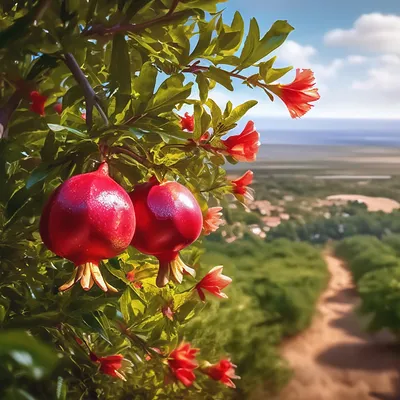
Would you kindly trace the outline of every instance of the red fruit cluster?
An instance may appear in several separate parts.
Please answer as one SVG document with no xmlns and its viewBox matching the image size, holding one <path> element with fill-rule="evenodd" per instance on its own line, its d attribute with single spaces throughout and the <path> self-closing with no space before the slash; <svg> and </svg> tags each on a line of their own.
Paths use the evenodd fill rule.
<svg viewBox="0 0 400 400">
<path fill-rule="evenodd" d="M 40 225 L 40 234 L 45 245 L 56 254 L 73 262 L 76 267 L 70 280 L 60 287 L 60 291 L 64 291 L 72 287 L 75 283 L 80 282 L 83 289 L 88 290 L 96 283 L 103 291 L 117 291 L 103 277 L 99 268 L 99 261 L 117 256 L 131 244 L 143 253 L 152 255 L 158 258 L 160 265 L 156 283 L 160 287 L 165 286 L 170 279 L 178 283 L 182 282 L 184 272 L 195 276 L 194 270 L 185 265 L 179 256 L 179 251 L 194 242 L 200 236 L 203 226 L 203 218 L 199 204 L 189 190 L 177 182 L 159 182 L 153 178 L 149 183 L 137 185 L 134 191 L 128 195 L 122 187 L 109 177 L 107 164 L 103 162 L 97 171 L 72 177 L 58 187 L 49 199 L 43 210 Z M 130 274 L 127 278 L 131 281 L 138 280 Z M 136 221 L 135 215 L 141 216 Z"/>
</svg>

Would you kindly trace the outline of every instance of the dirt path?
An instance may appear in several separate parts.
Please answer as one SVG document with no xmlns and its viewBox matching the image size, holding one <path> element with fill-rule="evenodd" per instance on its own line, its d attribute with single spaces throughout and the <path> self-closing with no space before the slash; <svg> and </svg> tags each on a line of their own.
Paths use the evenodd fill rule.
<svg viewBox="0 0 400 400">
<path fill-rule="evenodd" d="M 321 297 L 318 306 L 318 312 L 310 328 L 305 332 L 285 343 L 282 348 L 282 353 L 294 370 L 294 376 L 292 380 L 279 396 L 279 400 L 400 400 L 400 347 L 394 344 L 391 336 L 387 333 L 382 333 L 378 335 L 369 335 L 364 332 L 361 321 L 354 311 L 359 302 L 350 274 L 343 266 L 340 260 L 326 253 L 325 258 L 328 265 L 331 277 L 328 287 Z"/>
</svg>

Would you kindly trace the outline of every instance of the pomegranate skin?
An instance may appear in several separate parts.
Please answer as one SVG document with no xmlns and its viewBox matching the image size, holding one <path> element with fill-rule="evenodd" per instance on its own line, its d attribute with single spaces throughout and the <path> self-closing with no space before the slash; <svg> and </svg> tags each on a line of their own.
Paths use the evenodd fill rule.
<svg viewBox="0 0 400 400">
<path fill-rule="evenodd" d="M 77 266 L 89 265 L 78 271 L 74 283 L 81 279 L 81 284 L 86 283 L 84 289 L 88 290 L 93 283 L 90 278 L 90 274 L 95 282 L 103 289 L 111 285 L 103 284 L 101 274 L 97 268 L 100 260 L 114 257 L 122 252 L 128 247 L 135 231 L 136 221 L 133 205 L 128 195 L 122 187 L 108 176 L 108 164 L 102 163 L 97 171 L 72 177 L 59 186 L 50 197 L 43 210 L 40 222 L 40 234 L 45 245 L 56 254 L 71 261 Z"/>
<path fill-rule="evenodd" d="M 185 266 L 178 256 L 179 251 L 191 244 L 200 236 L 203 224 L 203 216 L 199 205 L 193 195 L 187 188 L 176 182 L 169 181 L 160 183 L 154 180 L 147 183 L 136 186 L 133 192 L 129 194 L 138 217 L 136 230 L 132 240 L 131 245 L 143 253 L 156 256 L 160 262 L 160 270 L 156 285 L 163 286 L 168 282 L 170 275 L 173 280 L 180 283 L 182 279 L 183 270 L 193 275 L 194 271 L 190 268 Z"/>
</svg>

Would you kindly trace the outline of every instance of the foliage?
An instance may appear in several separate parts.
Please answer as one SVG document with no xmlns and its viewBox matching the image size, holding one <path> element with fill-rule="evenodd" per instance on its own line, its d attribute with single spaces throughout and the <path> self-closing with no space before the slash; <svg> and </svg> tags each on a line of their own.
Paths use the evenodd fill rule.
<svg viewBox="0 0 400 400">
<path fill-rule="evenodd" d="M 62 295 L 56 290 L 73 268 L 71 263 L 56 256 L 44 248 L 38 233 L 39 219 L 44 202 L 58 185 L 73 175 L 92 171 L 104 157 L 109 163 L 112 177 L 127 190 L 153 176 L 180 182 L 192 191 L 205 213 L 209 202 L 218 203 L 233 189 L 222 166 L 227 160 L 234 163 L 234 159 L 223 153 L 221 137 L 233 130 L 238 122 L 256 102 L 251 100 L 234 108 L 230 101 L 221 109 L 209 96 L 216 84 L 233 91 L 232 80 L 237 79 L 249 87 L 263 90 L 272 98 L 269 87 L 291 68 L 274 68 L 275 57 L 269 55 L 284 42 L 293 28 L 285 21 L 278 21 L 263 35 L 256 20 L 252 18 L 248 33 L 238 12 L 230 23 L 224 17 L 218 0 L 35 0 L 5 1 L 0 4 L 0 320 L 1 373 L 0 398 L 5 399 L 43 399 L 122 398 L 143 399 L 225 399 L 222 385 L 198 374 L 197 384 L 190 388 L 164 384 L 164 375 L 169 375 L 165 359 L 186 334 L 183 327 L 202 307 L 192 290 L 194 282 L 188 278 L 183 286 L 169 285 L 161 290 L 155 286 L 156 261 L 130 248 L 118 257 L 104 262 L 101 268 L 107 272 L 109 282 L 120 291 L 116 296 L 105 294 L 95 288 L 85 293 L 77 287 Z M 268 281 L 270 286 L 255 299 L 251 297 L 251 284 L 241 293 L 249 306 L 258 300 L 257 307 L 273 298 L 275 287 L 280 298 L 289 298 L 281 317 L 295 316 L 282 333 L 292 333 L 310 319 L 300 317 L 299 303 L 290 299 L 290 290 L 313 291 L 320 287 L 320 274 L 309 280 L 303 270 L 302 283 L 311 282 L 309 287 L 300 287 L 288 273 L 289 289 L 276 276 L 260 276 L 260 285 Z M 100 356 L 123 354 L 126 383 L 101 373 L 95 357 L 90 351 Z M 178 113 L 182 107 L 194 110 L 194 133 L 182 130 Z M 198 249 L 194 246 L 182 256 L 194 266 L 198 263 Z M 133 269 L 141 276 L 141 287 L 130 282 L 125 275 Z M 164 305 L 172 306 L 174 314 L 172 322 L 161 312 Z M 242 353 L 239 361 L 250 363 L 249 355 Z M 207 132 L 211 133 L 205 144 L 201 138 Z M 259 360 L 258 372 L 267 360 Z M 29 104 L 36 99 L 46 104 Z M 268 348 L 260 357 L 269 357 Z M 225 348 L 233 353 L 234 345 Z M 203 352 L 207 358 L 207 343 Z"/>
<path fill-rule="evenodd" d="M 336 254 L 340 257 L 348 261 L 348 265 L 356 282 L 364 276 L 367 273 L 374 270 L 389 267 L 399 266 L 399 260 L 391 248 L 375 237 L 367 236 L 354 236 L 338 243 L 336 247 Z"/>
<path fill-rule="evenodd" d="M 313 179 L 314 172 L 311 176 L 303 175 L 299 176 L 291 174 L 285 177 L 271 174 L 260 168 L 257 171 L 257 179 L 253 186 L 257 200 L 268 200 L 274 203 L 280 200 L 285 196 L 294 196 L 296 199 L 296 203 L 306 200 L 324 198 L 330 195 L 343 193 L 347 193 L 379 197 L 386 197 L 400 201 L 400 177 L 394 175 L 390 179 L 376 180 L 367 178 L 358 180 L 340 179 Z"/>
<path fill-rule="evenodd" d="M 293 220 L 285 221 L 269 233 L 268 240 L 272 240 L 278 238 L 287 238 L 293 240 L 307 241 L 312 243 L 321 244 L 325 243 L 329 240 L 339 240 L 356 235 L 371 235 L 380 238 L 390 233 L 400 233 L 400 211 L 394 211 L 389 214 L 382 212 L 369 212 L 362 208 L 356 209 L 352 208 L 351 210 L 343 210 L 331 209 L 333 215 L 329 217 L 321 216 L 310 216 L 304 220 Z"/>
<path fill-rule="evenodd" d="M 358 291 L 362 301 L 360 311 L 370 317 L 369 328 L 373 331 L 377 331 L 384 328 L 388 328 L 398 335 L 400 331 L 400 299 L 399 295 L 400 279 L 400 259 L 394 250 L 389 244 L 396 246 L 398 242 L 398 236 L 389 235 L 381 241 L 374 237 L 366 236 L 357 236 L 343 240 L 336 245 L 336 254 L 346 260 L 356 282 Z"/>
</svg>

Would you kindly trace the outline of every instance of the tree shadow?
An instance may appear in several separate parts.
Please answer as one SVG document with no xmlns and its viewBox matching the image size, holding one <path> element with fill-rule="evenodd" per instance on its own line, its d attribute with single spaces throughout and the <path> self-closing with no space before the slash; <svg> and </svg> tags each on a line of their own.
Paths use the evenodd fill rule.
<svg viewBox="0 0 400 400">
<path fill-rule="evenodd" d="M 318 363 L 328 366 L 342 369 L 346 369 L 370 371 L 374 371 L 397 370 L 400 374 L 400 361 L 399 352 L 400 348 L 398 344 L 378 343 L 368 343 L 358 342 L 356 343 L 342 343 L 335 345 L 319 354 L 316 359 Z"/>
<path fill-rule="evenodd" d="M 400 400 L 400 398 L 398 395 L 392 396 L 394 395 L 389 395 L 382 393 L 371 391 L 370 393 L 369 391 L 369 396 L 370 396 L 375 399 L 380 400 Z"/>
<path fill-rule="evenodd" d="M 355 287 L 351 287 L 353 288 L 348 288 L 340 290 L 336 294 L 325 299 L 325 302 L 331 303 L 335 303 L 350 304 L 354 303 L 358 300 L 358 296 L 357 291 Z"/>
</svg>

